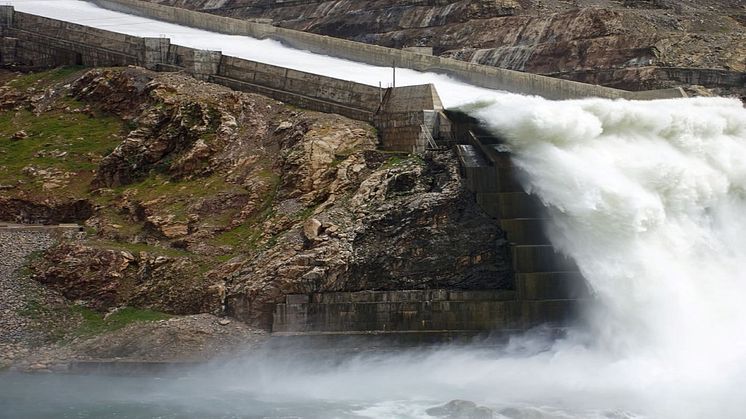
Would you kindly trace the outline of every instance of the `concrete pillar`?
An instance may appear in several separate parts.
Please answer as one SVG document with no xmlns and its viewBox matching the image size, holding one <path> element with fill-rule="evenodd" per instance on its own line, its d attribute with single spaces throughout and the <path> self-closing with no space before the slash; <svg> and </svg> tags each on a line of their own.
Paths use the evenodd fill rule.
<svg viewBox="0 0 746 419">
<path fill-rule="evenodd" d="M 17 49 L 18 39 L 14 38 L 6 37 L 2 37 L 0 43 L 0 65 L 12 65 L 17 63 Z"/>
<path fill-rule="evenodd" d="M 203 80 L 209 80 L 210 76 L 218 74 L 222 58 L 222 54 L 220 51 L 196 50 L 194 52 L 193 68 L 190 69 L 194 77 Z"/>
<path fill-rule="evenodd" d="M 5 35 L 6 29 L 12 27 L 14 22 L 14 7 L 9 5 L 0 5 L 0 35 Z"/>
<path fill-rule="evenodd" d="M 170 39 L 163 37 L 158 38 L 143 38 L 144 46 L 141 58 L 140 56 L 141 64 L 144 67 L 151 70 L 157 70 L 158 64 L 168 64 L 168 56 L 170 45 Z"/>
</svg>

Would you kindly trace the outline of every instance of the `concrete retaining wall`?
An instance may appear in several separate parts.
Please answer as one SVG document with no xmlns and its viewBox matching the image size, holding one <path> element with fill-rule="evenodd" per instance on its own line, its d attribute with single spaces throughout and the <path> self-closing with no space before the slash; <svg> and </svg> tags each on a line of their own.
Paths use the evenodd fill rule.
<svg viewBox="0 0 746 419">
<path fill-rule="evenodd" d="M 221 33 L 274 39 L 295 48 L 379 66 L 390 66 L 395 63 L 399 67 L 447 74 L 478 86 L 524 94 L 538 95 L 551 99 L 570 99 L 588 97 L 621 98 L 646 100 L 650 99 L 687 97 L 680 88 L 637 92 L 627 91 L 476 64 L 408 51 L 394 49 L 277 27 L 266 24 L 246 21 L 136 0 L 88 0 L 93 3 L 109 9 Z"/>
<path fill-rule="evenodd" d="M 3 36 L 17 39 L 16 55 L 15 60 L 21 64 L 32 66 L 62 65 L 66 64 L 73 65 L 78 64 L 94 66 L 121 65 L 131 65 L 140 63 L 140 54 L 145 48 L 143 39 L 73 24 L 28 14 L 16 12 L 12 16 L 12 26 L 4 28 Z"/>
<path fill-rule="evenodd" d="M 21 64 L 35 67 L 76 64 L 93 66 L 138 65 L 153 69 L 184 70 L 199 78 L 229 85 L 240 90 L 256 92 L 313 110 L 338 113 L 369 122 L 380 104 L 381 91 L 375 87 L 223 55 L 218 51 L 207 51 L 171 44 L 167 38 L 141 38 L 18 12 L 12 15 L 12 24 L 4 29 L 6 52 L 3 59 L 9 62 L 8 54 L 15 53 L 15 61 Z"/>
<path fill-rule="evenodd" d="M 372 112 L 376 111 L 380 104 L 381 92 L 379 88 L 348 81 L 340 80 L 309 73 L 232 57 L 224 57 L 221 63 L 218 75 L 249 83 L 262 85 L 273 89 L 290 91 L 324 101 L 345 104 Z"/>
<path fill-rule="evenodd" d="M 224 55 L 218 51 L 201 50 L 172 44 L 168 38 L 141 38 L 14 11 L 11 6 L 0 6 L 0 26 L 3 36 L 0 48 L 0 62 L 7 64 L 15 63 L 33 67 L 64 65 L 108 66 L 139 65 L 153 70 L 172 71 L 185 71 L 197 78 L 225 85 L 234 89 L 261 94 L 307 109 L 343 115 L 354 119 L 378 123 L 384 148 L 402 151 L 420 151 L 424 149 L 426 134 L 423 130 L 423 110 L 441 109 L 440 100 L 431 85 L 390 88 L 384 98 L 384 91 L 376 87 Z"/>
<path fill-rule="evenodd" d="M 650 66 L 646 67 L 623 68 L 615 69 L 579 71 L 552 74 L 553 77 L 570 78 L 588 83 L 595 83 L 608 84 L 615 83 L 619 86 L 632 85 L 644 85 L 651 82 L 672 84 L 676 83 L 694 85 L 700 85 L 710 88 L 746 88 L 746 73 L 721 69 L 691 68 Z"/>
<path fill-rule="evenodd" d="M 286 303 L 277 305 L 273 325 L 273 335 L 283 335 L 331 333 L 452 332 L 463 332 L 520 331 L 542 324 L 547 324 L 559 327 L 568 325 L 576 316 L 578 308 L 577 301 L 568 299 L 536 300 L 519 300 L 515 291 L 481 291 L 415 290 L 409 291 L 368 291 L 286 296 Z"/>
</svg>

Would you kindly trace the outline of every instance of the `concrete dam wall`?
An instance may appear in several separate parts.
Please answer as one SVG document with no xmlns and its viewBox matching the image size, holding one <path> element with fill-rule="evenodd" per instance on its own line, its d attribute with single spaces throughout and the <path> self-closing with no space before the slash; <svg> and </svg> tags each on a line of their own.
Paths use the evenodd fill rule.
<svg viewBox="0 0 746 419">
<path fill-rule="evenodd" d="M 434 122 L 426 117 L 424 112 L 441 110 L 442 106 L 432 86 L 426 85 L 384 89 L 354 82 L 225 55 L 218 51 L 203 50 L 172 44 L 168 38 L 149 38 L 133 36 L 16 11 L 10 6 L 0 6 L 0 28 L 3 32 L 0 47 L 0 63 L 5 65 L 14 64 L 37 68 L 63 65 L 116 66 L 136 65 L 159 71 L 184 71 L 200 79 L 224 85 L 237 90 L 261 94 L 302 108 L 329 113 L 334 113 L 375 124 L 379 129 L 383 147 L 390 150 L 413 152 L 424 150 Z"/>
<path fill-rule="evenodd" d="M 136 0 L 89 0 L 94 4 L 113 10 L 216 32 L 234 35 L 243 35 L 261 39 L 268 38 L 277 40 L 291 47 L 377 66 L 395 66 L 416 70 L 446 74 L 476 86 L 522 94 L 537 95 L 550 99 L 573 99 L 590 97 L 635 99 L 644 100 L 687 97 L 681 88 L 633 92 L 493 67 L 408 51 L 389 48 L 278 27 L 263 23 L 246 21 Z"/>
<path fill-rule="evenodd" d="M 356 83 L 222 55 L 219 51 L 206 51 L 172 44 L 168 38 L 142 38 L 14 11 L 11 7 L 3 6 L 1 11 L 5 25 L 3 32 L 7 46 L 3 55 L 3 61 L 36 67 L 63 65 L 107 66 L 137 65 L 156 70 L 184 70 L 201 79 L 222 82 L 242 90 L 254 91 L 314 110 L 341 114 L 356 119 L 370 121 L 380 105 L 381 92 L 378 88 Z"/>
<path fill-rule="evenodd" d="M 459 291 L 437 289 L 433 290 L 344 292 L 304 295 L 288 295 L 284 304 L 278 304 L 274 313 L 273 336 L 322 335 L 347 335 L 357 333 L 430 335 L 437 333 L 468 337 L 482 334 L 486 331 L 497 331 L 507 334 L 523 331 L 543 324 L 555 327 L 569 326 L 576 318 L 578 313 L 578 304 L 564 291 L 558 291 L 553 295 L 554 299 L 536 299 L 520 290 L 501 290 Z"/>
</svg>

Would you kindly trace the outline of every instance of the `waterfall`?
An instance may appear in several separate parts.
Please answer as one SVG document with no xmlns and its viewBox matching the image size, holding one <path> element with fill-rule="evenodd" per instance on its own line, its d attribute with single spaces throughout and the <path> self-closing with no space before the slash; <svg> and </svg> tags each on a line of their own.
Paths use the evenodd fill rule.
<svg viewBox="0 0 746 419">
<path fill-rule="evenodd" d="M 724 398 L 732 395 L 734 382 L 743 382 L 746 372 L 746 241 L 746 113 L 739 99 L 703 98 L 641 102 L 592 99 L 576 101 L 555 102 L 506 94 L 467 108 L 491 130 L 511 144 L 516 165 L 525 175 L 525 190 L 539 197 L 550 213 L 549 236 L 554 246 L 574 259 L 595 292 L 596 301 L 586 314 L 591 326 L 591 350 L 625 369 L 621 376 L 633 375 L 641 389 L 648 386 L 674 394 L 676 403 L 686 406 L 693 398 L 714 411 L 676 411 L 677 417 L 737 417 L 727 413 L 730 409 L 743 415 L 744 400 L 731 399 L 731 406 L 707 406 L 712 400 L 700 400 L 703 393 Z"/>
</svg>

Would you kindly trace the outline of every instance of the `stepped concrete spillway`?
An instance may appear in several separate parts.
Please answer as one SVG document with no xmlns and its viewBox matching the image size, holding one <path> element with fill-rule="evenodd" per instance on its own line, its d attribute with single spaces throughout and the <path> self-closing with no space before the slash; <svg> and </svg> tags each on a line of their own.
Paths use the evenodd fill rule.
<svg viewBox="0 0 746 419">
<path fill-rule="evenodd" d="M 499 87 L 519 93 L 543 94 L 550 98 L 577 98 L 590 96 L 649 99 L 683 96 L 681 89 L 644 92 L 628 92 L 480 66 L 278 28 L 132 0 L 96 0 L 92 3 L 141 16 L 100 8 L 92 4 L 74 0 L 14 0 L 11 6 L 0 6 L 0 26 L 2 30 L 1 63 L 40 67 L 67 64 L 95 66 L 136 65 L 159 71 L 184 71 L 201 79 L 260 94 L 317 111 L 336 113 L 373 123 L 379 130 L 384 149 L 416 151 L 456 144 L 466 183 L 485 212 L 495 218 L 507 235 L 515 277 L 514 290 L 456 292 L 452 290 L 416 290 L 323 294 L 291 296 L 276 308 L 274 330 L 281 335 L 353 333 L 426 333 L 465 334 L 488 330 L 519 331 L 546 323 L 559 327 L 567 325 L 577 311 L 576 301 L 589 297 L 588 289 L 574 262 L 557 253 L 543 232 L 542 204 L 524 192 L 507 149 L 497 137 L 475 135 L 474 127 L 449 119 L 444 109 L 508 94 L 485 87 Z M 381 66 L 389 61 L 446 74 L 397 68 L 395 88 L 392 68 Z M 283 45 L 275 39 L 316 52 L 303 51 Z M 201 29 L 173 24 L 193 24 Z M 451 75 L 476 85 L 453 79 Z M 163 18 L 170 24 L 151 19 Z"/>
</svg>

